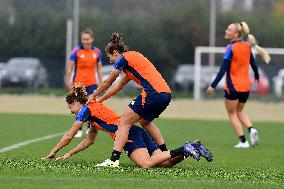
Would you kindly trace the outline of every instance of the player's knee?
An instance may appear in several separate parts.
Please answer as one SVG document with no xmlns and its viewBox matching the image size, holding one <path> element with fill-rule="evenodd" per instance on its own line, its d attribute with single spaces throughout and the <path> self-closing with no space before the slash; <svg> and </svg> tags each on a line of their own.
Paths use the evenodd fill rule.
<svg viewBox="0 0 284 189">
<path fill-rule="evenodd" d="M 129 121 L 128 120 L 124 120 L 122 119 L 119 124 L 119 126 L 121 126 L 125 128 L 132 128 L 130 127 L 134 124 L 129 123 Z"/>
<path fill-rule="evenodd" d="M 239 117 L 242 115 L 242 111 L 237 111 L 238 118 Z"/>
<path fill-rule="evenodd" d="M 139 167 L 147 169 L 147 168 L 151 168 L 153 166 L 151 162 L 149 161 L 144 161 L 140 163 L 139 166 Z"/>
<path fill-rule="evenodd" d="M 146 127 L 152 124 L 150 123 L 152 122 L 147 121 L 143 119 L 142 118 L 139 122 L 142 127 Z"/>
<path fill-rule="evenodd" d="M 237 114 L 237 111 L 234 109 L 227 109 L 228 114 L 233 115 Z"/>
</svg>

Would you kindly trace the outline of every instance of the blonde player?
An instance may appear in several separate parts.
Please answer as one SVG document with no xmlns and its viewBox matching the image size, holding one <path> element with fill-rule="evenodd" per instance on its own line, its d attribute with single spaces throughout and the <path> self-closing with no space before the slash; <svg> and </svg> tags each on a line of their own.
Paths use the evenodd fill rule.
<svg viewBox="0 0 284 189">
<path fill-rule="evenodd" d="M 255 60 L 252 54 L 252 46 L 256 49 L 262 57 L 266 63 L 270 63 L 270 57 L 265 50 L 256 44 L 254 36 L 250 34 L 249 27 L 244 21 L 240 23 L 233 23 L 228 26 L 225 32 L 225 39 L 229 40 L 230 44 L 226 47 L 226 51 L 224 55 L 223 63 L 220 68 L 219 72 L 216 77 L 212 84 L 208 87 L 207 92 L 209 95 L 213 93 L 215 88 L 226 72 L 225 97 L 225 106 L 230 120 L 233 128 L 240 140 L 238 144 L 233 147 L 238 148 L 247 148 L 250 146 L 245 137 L 242 125 L 247 128 L 250 134 L 251 145 L 255 146 L 259 143 L 258 132 L 254 127 L 249 117 L 243 111 L 244 108 L 250 93 L 249 70 L 249 66 L 251 66 L 254 72 L 256 81 L 259 81 L 259 76 L 257 67 L 255 63 Z M 249 39 L 246 41 L 243 39 L 245 38 Z"/>
</svg>

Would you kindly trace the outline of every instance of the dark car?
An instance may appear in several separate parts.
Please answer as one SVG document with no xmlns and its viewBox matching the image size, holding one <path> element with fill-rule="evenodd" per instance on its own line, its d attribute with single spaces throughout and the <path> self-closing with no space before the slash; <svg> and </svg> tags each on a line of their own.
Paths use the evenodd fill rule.
<svg viewBox="0 0 284 189">
<path fill-rule="evenodd" d="M 45 88 L 49 86 L 48 81 L 48 76 L 47 72 L 45 68 L 41 63 L 39 59 L 35 58 L 25 57 L 17 57 L 15 58 L 11 58 L 7 63 L 5 67 L 2 71 L 2 87 L 15 87 L 19 86 L 26 87 L 38 88 L 41 87 Z"/>
</svg>

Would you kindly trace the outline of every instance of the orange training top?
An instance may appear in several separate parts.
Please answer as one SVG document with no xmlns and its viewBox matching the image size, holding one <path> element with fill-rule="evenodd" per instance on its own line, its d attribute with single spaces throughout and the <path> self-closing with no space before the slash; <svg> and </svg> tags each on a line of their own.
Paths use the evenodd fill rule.
<svg viewBox="0 0 284 189">
<path fill-rule="evenodd" d="M 171 93 L 171 91 L 168 85 L 161 75 L 150 61 L 140 53 L 138 52 L 133 51 L 130 51 L 123 53 L 122 56 L 117 59 L 114 65 L 114 68 L 117 69 L 124 71 L 124 72 L 130 80 L 134 80 L 137 84 L 143 87 L 142 92 L 142 96 L 153 93 Z"/>
<path fill-rule="evenodd" d="M 82 45 L 79 45 L 73 49 L 70 56 L 70 60 L 74 62 L 75 62 L 75 67 L 73 80 L 72 80 L 74 84 L 78 84 L 79 83 L 85 86 L 85 87 L 96 84 L 97 82 L 96 74 L 97 64 L 98 62 L 102 62 L 102 54 L 100 50 L 98 48 L 94 47 L 92 49 L 88 50 L 84 49 Z"/>
<path fill-rule="evenodd" d="M 77 113 L 76 120 L 79 121 L 90 122 L 91 124 L 99 130 L 105 131 L 107 133 L 114 139 L 115 137 L 115 132 L 117 131 L 119 122 L 120 121 L 120 117 L 117 113 L 105 106 L 101 103 L 95 102 L 90 102 L 82 107 L 78 114 Z"/>
<path fill-rule="evenodd" d="M 249 92 L 250 90 L 249 69 L 250 64 L 255 74 L 255 78 L 259 80 L 258 70 L 253 56 L 251 50 L 250 44 L 245 41 L 240 40 L 234 41 L 229 44 L 226 48 L 226 53 L 225 51 L 223 63 L 215 79 L 211 85 L 214 89 L 215 88 L 226 72 L 226 77 L 225 90 L 230 93 L 231 92 Z"/>
</svg>

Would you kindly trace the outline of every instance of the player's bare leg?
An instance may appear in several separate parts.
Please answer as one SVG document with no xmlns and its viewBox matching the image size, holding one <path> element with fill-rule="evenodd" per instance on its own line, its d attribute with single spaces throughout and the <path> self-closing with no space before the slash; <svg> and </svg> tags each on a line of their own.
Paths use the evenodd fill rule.
<svg viewBox="0 0 284 189">
<path fill-rule="evenodd" d="M 229 100 L 225 99 L 225 105 L 228 115 L 229 118 L 231 122 L 231 124 L 237 135 L 240 139 L 240 143 L 239 143 L 233 147 L 238 148 L 248 148 L 249 146 L 249 145 L 245 138 L 243 129 L 241 125 L 241 123 L 237 114 L 237 108 L 238 100 Z"/>
</svg>

